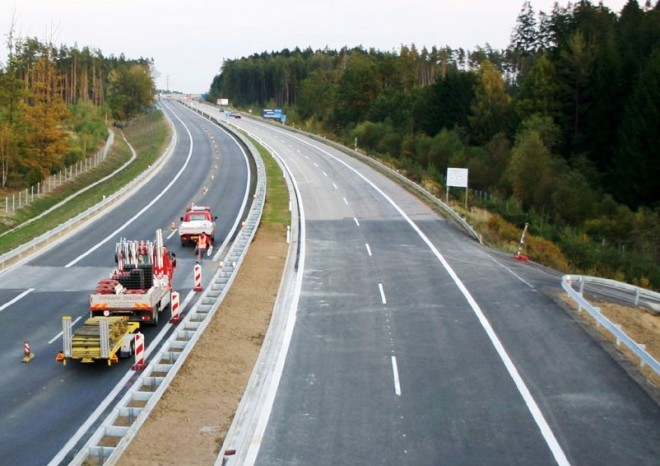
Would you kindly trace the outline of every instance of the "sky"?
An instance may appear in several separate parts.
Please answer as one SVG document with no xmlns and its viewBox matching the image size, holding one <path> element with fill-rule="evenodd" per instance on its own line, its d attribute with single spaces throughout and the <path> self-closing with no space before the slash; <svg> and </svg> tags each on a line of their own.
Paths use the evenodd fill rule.
<svg viewBox="0 0 660 466">
<path fill-rule="evenodd" d="M 236 59 L 258 53 L 310 47 L 314 50 L 328 48 L 334 50 L 359 46 L 385 51 L 398 51 L 400 46 L 413 44 L 419 49 L 446 46 L 471 50 L 488 44 L 495 49 L 506 48 L 524 0 L 252 0 L 246 3 L 232 0 L 0 0 L 1 64 L 6 60 L 6 37 L 13 23 L 15 35 L 22 37 L 33 37 L 59 45 L 85 47 L 100 50 L 104 56 L 124 54 L 128 58 L 152 58 L 155 64 L 157 88 L 197 94 L 208 91 L 214 76 L 219 73 L 224 60 Z M 543 11 L 550 13 L 555 0 L 530 0 L 535 12 Z M 602 0 L 602 4 L 618 14 L 628 0 Z M 569 0 L 559 0 L 560 5 L 567 5 Z"/>
</svg>

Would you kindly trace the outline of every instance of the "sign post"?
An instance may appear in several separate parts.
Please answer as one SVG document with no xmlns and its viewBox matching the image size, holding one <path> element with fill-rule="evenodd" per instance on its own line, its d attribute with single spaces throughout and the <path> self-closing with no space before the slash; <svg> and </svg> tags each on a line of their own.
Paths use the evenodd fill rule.
<svg viewBox="0 0 660 466">
<path fill-rule="evenodd" d="M 449 168 L 448 166 L 447 171 L 446 196 L 446 203 L 448 203 L 448 197 L 449 187 L 465 187 L 465 208 L 467 211 L 468 187 L 468 169 L 464 168 Z"/>
</svg>

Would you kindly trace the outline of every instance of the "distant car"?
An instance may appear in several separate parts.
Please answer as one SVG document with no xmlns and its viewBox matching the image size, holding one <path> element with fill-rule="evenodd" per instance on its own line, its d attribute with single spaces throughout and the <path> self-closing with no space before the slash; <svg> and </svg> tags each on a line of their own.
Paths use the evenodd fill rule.
<svg viewBox="0 0 660 466">
<path fill-rule="evenodd" d="M 240 119 L 241 117 L 241 115 L 237 113 L 232 113 L 231 116 L 235 118 Z"/>
</svg>

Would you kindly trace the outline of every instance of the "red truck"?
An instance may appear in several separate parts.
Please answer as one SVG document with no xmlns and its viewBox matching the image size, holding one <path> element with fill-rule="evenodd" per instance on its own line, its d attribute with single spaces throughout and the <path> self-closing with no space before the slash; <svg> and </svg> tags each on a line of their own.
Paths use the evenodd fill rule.
<svg viewBox="0 0 660 466">
<path fill-rule="evenodd" d="M 215 232 L 217 216 L 213 216 L 210 206 L 203 206 L 192 204 L 186 211 L 184 215 L 180 218 L 181 222 L 179 226 L 179 235 L 182 247 L 189 243 L 195 243 L 200 234 L 205 233 L 209 238 L 212 243 L 215 239 Z"/>
<path fill-rule="evenodd" d="M 159 313 L 169 305 L 171 300 L 172 282 L 176 261 L 175 255 L 169 252 L 163 243 L 162 232 L 159 228 L 156 233 L 156 241 L 130 241 L 122 238 L 116 245 L 115 260 L 117 267 L 109 278 L 100 280 L 95 290 L 90 296 L 90 317 L 103 316 L 127 316 L 130 320 L 154 325 L 158 323 Z"/>
</svg>

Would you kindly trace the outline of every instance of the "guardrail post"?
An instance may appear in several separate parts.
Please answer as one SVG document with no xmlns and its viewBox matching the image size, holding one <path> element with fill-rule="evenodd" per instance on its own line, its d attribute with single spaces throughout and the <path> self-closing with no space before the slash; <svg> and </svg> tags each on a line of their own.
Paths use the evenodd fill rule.
<svg viewBox="0 0 660 466">
<path fill-rule="evenodd" d="M 620 340 L 618 336 L 615 336 L 616 342 L 616 346 L 620 346 Z M 619 330 L 622 331 L 622 329 L 621 325 L 617 324 L 613 325 Z"/>
<path fill-rule="evenodd" d="M 640 357 L 640 369 L 643 369 L 645 366 L 646 365 L 643 359 L 643 358 Z M 638 344 L 639 348 L 644 351 L 646 351 L 646 345 L 644 344 Z"/>
</svg>

